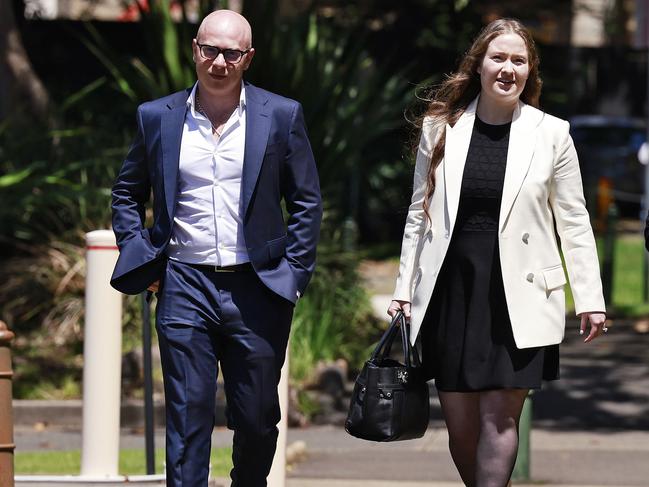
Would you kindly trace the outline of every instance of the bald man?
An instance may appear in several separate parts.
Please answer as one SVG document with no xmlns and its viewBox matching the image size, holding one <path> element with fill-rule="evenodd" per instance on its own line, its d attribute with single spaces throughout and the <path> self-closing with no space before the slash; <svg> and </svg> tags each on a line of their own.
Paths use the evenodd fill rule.
<svg viewBox="0 0 649 487">
<path fill-rule="evenodd" d="M 242 80 L 255 54 L 250 24 L 237 13 L 221 9 L 205 17 L 191 46 L 198 82 L 191 88 L 141 105 L 137 111 L 137 133 L 112 190 L 113 227 L 121 252 L 110 283 L 123 293 L 157 292 L 156 320 L 165 386 L 167 434 L 166 463 L 168 486 L 207 486 L 211 434 L 213 429 L 217 372 L 221 365 L 228 407 L 228 426 L 234 430 L 232 487 L 265 487 L 275 450 L 280 412 L 276 388 L 284 360 L 294 305 L 305 290 L 314 268 L 322 209 L 317 172 L 306 131 L 300 104 L 263 90 Z M 153 225 L 145 229 L 145 208 L 152 192 Z M 289 217 L 284 222 L 282 199 Z"/>
</svg>

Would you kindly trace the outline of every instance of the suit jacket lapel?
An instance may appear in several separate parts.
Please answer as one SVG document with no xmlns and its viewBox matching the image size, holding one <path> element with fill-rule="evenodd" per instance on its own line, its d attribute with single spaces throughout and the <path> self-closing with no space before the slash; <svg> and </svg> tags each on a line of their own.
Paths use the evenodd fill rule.
<svg viewBox="0 0 649 487">
<path fill-rule="evenodd" d="M 444 177 L 446 204 L 446 212 L 447 230 L 450 234 L 453 230 L 458 210 L 463 174 L 475 118 L 475 112 L 477 105 L 477 98 L 467 108 L 453 128 L 446 124 L 446 135 L 444 161 Z"/>
<path fill-rule="evenodd" d="M 251 198 L 254 191 L 262 164 L 270 130 L 271 120 L 269 116 L 267 104 L 268 100 L 260 91 L 250 84 L 246 84 L 246 123 L 245 146 L 241 188 L 241 201 L 242 215 L 246 215 Z"/>
<path fill-rule="evenodd" d="M 536 111 L 527 110 L 525 104 L 519 102 L 513 117 L 510 134 L 506 168 L 499 219 L 499 231 L 503 230 L 517 196 L 529 171 L 535 149 L 536 139 L 536 131 L 534 130 L 540 121 Z"/>
<path fill-rule="evenodd" d="M 173 217 L 178 190 L 177 186 L 179 166 L 179 159 L 183 129 L 187 108 L 186 100 L 189 95 L 189 91 L 182 91 L 178 97 L 167 104 L 168 111 L 163 112 L 161 119 L 161 142 L 163 162 L 163 172 L 166 206 L 169 217 Z"/>
</svg>

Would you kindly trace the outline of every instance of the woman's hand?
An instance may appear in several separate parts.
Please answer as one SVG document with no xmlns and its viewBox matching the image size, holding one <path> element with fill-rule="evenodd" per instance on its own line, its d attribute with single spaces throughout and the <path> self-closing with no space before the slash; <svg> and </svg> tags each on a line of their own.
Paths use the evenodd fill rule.
<svg viewBox="0 0 649 487">
<path fill-rule="evenodd" d="M 580 335 L 584 334 L 586 330 L 588 322 L 590 322 L 590 330 L 588 336 L 584 339 L 584 343 L 588 343 L 603 333 L 605 333 L 609 330 L 606 326 L 606 314 L 599 312 L 585 312 L 580 315 L 581 320 L 580 329 Z"/>
<path fill-rule="evenodd" d="M 159 291 L 159 285 L 160 281 L 159 280 L 155 280 L 147 289 L 149 291 L 154 292 L 154 293 Z"/>
<path fill-rule="evenodd" d="M 410 309 L 411 307 L 410 302 L 407 301 L 393 300 L 388 308 L 387 313 L 393 318 L 400 309 L 403 313 L 406 319 L 410 319 Z"/>
</svg>

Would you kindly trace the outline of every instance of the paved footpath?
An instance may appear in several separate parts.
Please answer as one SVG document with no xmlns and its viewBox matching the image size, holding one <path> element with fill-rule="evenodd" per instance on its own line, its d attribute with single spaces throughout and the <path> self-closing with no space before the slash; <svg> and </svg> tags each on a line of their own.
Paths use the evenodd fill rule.
<svg viewBox="0 0 649 487">
<path fill-rule="evenodd" d="M 550 383 L 533 395 L 533 430 L 531 438 L 531 474 L 534 484 L 586 486 L 649 486 L 649 335 L 646 324 L 620 321 L 613 323 L 607 336 L 587 345 L 582 343 L 575 322 L 568 322 L 566 339 L 561 347 L 561 380 Z M 358 479 L 366 483 L 341 485 L 363 485 L 381 487 L 397 481 L 418 482 L 423 486 L 461 485 L 447 450 L 448 437 L 443 426 L 438 402 L 434 401 L 432 411 L 433 422 L 425 437 L 419 440 L 388 444 L 375 444 L 345 436 L 338 427 L 323 427 L 291 432 L 288 441 L 301 440 L 307 444 L 307 458 L 295 465 L 290 475 L 302 479 Z M 317 487 L 318 483 L 308 484 L 303 481 L 294 485 Z"/>
<path fill-rule="evenodd" d="M 533 423 L 531 463 L 533 485 L 584 487 L 649 487 L 649 325 L 640 323 L 614 322 L 607 336 L 588 345 L 582 344 L 574 321 L 568 324 L 566 340 L 561 347 L 561 380 L 550 383 L 533 396 Z M 424 438 L 412 441 L 384 444 L 361 441 L 347 435 L 340 426 L 317 426 L 289 430 L 288 443 L 303 442 L 306 448 L 305 456 L 290 467 L 287 487 L 385 487 L 397 484 L 401 487 L 451 487 L 462 486 L 447 451 L 447 436 L 443 427 L 438 402 L 432 401 L 432 424 Z M 27 425 L 18 425 L 15 431 L 16 443 L 19 450 L 81 448 L 80 432 L 48 428 L 40 432 Z M 142 435 L 123 430 L 121 448 L 144 448 Z M 221 428 L 213 436 L 216 447 L 231 442 L 231 433 Z M 163 445 L 162 431 L 158 430 L 156 445 Z M 214 486 L 230 485 L 224 479 L 216 479 Z"/>
<path fill-rule="evenodd" d="M 447 434 L 442 426 L 434 422 L 423 439 L 387 444 L 380 444 L 358 440 L 347 435 L 341 428 L 334 426 L 319 426 L 289 430 L 288 444 L 303 443 L 306 447 L 304 456 L 289 468 L 287 487 L 389 487 L 398 483 L 399 487 L 462 487 L 447 450 Z M 649 431 L 560 431 L 537 428 L 532 433 L 531 470 L 533 485 L 583 487 L 613 486 L 618 487 L 649 487 Z M 16 429 L 16 442 L 19 450 L 64 449 L 78 449 L 82 445 L 80 432 L 51 429 L 38 432 L 21 427 Z M 144 441 L 141 434 L 122 430 L 121 448 L 143 448 Z M 213 441 L 214 446 L 226 446 L 231 440 L 231 432 L 220 427 L 214 432 Z M 215 479 L 212 487 L 224 487 L 230 485 L 226 479 Z M 163 430 L 157 430 L 156 445 L 163 445 Z M 28 484 L 18 483 L 24 487 Z"/>
</svg>

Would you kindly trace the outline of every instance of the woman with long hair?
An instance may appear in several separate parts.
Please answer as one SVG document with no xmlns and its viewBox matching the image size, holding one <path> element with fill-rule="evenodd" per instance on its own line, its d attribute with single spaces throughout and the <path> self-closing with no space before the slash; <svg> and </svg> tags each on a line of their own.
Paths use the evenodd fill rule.
<svg viewBox="0 0 649 487">
<path fill-rule="evenodd" d="M 435 382 L 448 431 L 451 455 L 466 486 L 501 487 L 508 485 L 518 447 L 518 423 L 524 400 L 530 389 L 540 389 L 542 382 L 559 378 L 559 346 L 565 330 L 565 275 L 557 240 L 558 233 L 575 302 L 576 313 L 581 319 L 580 332 L 588 343 L 607 330 L 596 246 L 585 204 L 576 150 L 570 137 L 568 123 L 538 109 L 541 86 L 538 56 L 532 37 L 519 21 L 501 18 L 484 27 L 464 56 L 458 69 L 434 91 L 421 124 L 421 137 L 417 154 L 413 194 L 404 231 L 399 274 L 389 314 L 402 310 L 411 323 L 411 341 L 420 338 L 424 368 Z"/>
</svg>

